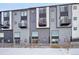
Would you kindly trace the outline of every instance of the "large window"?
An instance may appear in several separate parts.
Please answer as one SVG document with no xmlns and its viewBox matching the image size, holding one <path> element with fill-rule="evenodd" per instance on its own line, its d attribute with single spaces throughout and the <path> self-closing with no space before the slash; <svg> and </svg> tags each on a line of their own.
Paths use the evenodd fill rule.
<svg viewBox="0 0 79 59">
<path fill-rule="evenodd" d="M 9 12 L 4 12 L 3 15 L 5 17 L 9 17 Z"/>
<path fill-rule="evenodd" d="M 58 43 L 59 37 L 59 31 L 58 30 L 54 30 L 51 32 L 52 40 L 51 38 L 51 43 Z"/>
<path fill-rule="evenodd" d="M 46 8 L 39 8 L 39 26 L 41 27 L 46 26 Z"/>
<path fill-rule="evenodd" d="M 27 28 L 27 11 L 21 11 L 21 19 L 19 23 L 19 27 L 22 28 Z"/>
<path fill-rule="evenodd" d="M 2 22 L 3 20 L 2 25 L 3 30 L 4 29 L 8 29 L 10 25 L 10 14 L 7 10 L 6 12 L 3 12 L 3 17 Z"/>
<path fill-rule="evenodd" d="M 37 23 L 36 24 L 37 28 L 49 28 L 49 7 L 40 7 L 42 8 L 37 8 L 36 11 L 36 19 Z"/>
<path fill-rule="evenodd" d="M 59 16 L 60 20 L 60 26 L 67 26 L 71 24 L 71 19 L 69 19 L 69 14 L 68 16 L 69 11 L 68 10 L 68 6 L 67 5 L 65 6 L 60 6 L 60 18 Z"/>
<path fill-rule="evenodd" d="M 60 11 L 63 12 L 67 12 L 68 10 L 68 6 L 60 6 Z"/>
</svg>

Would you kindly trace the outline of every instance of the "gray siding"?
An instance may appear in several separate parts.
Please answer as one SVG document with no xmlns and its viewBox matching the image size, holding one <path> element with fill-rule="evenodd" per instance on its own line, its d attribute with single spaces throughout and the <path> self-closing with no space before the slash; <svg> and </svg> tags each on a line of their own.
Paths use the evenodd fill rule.
<svg viewBox="0 0 79 59">
<path fill-rule="evenodd" d="M 54 30 L 58 30 L 59 32 L 59 44 L 64 44 L 65 42 L 63 41 L 70 41 L 71 33 L 71 28 L 59 28 L 55 25 L 57 25 L 56 21 L 57 22 L 56 20 L 60 20 L 56 18 L 60 17 L 57 15 L 56 7 L 50 7 L 50 18 L 49 16 L 50 20 L 50 41 L 51 41 L 51 34 L 52 32 L 51 31 Z"/>
<path fill-rule="evenodd" d="M 40 29 L 36 28 L 36 10 L 34 9 L 33 8 L 30 12 L 30 25 L 31 23 L 30 27 L 31 31 L 30 31 L 32 35 L 33 30 L 34 31 L 37 31 L 39 36 L 38 41 L 38 42 L 43 44 L 46 43 L 46 44 L 49 43 L 49 29 L 45 29 L 41 28 L 42 29 L 38 28 Z M 31 35 L 31 37 L 32 37 L 32 36 Z"/>
<path fill-rule="evenodd" d="M 18 24 L 19 24 L 21 18 L 21 16 L 20 16 L 20 11 L 15 11 L 13 12 L 13 35 L 15 32 L 20 32 L 20 42 L 23 43 L 26 41 L 27 43 L 29 43 L 29 23 L 27 19 L 27 28 L 22 29 L 22 28 L 19 28 Z M 15 14 L 16 13 L 16 15 Z M 14 35 L 13 36 L 14 36 Z"/>
</svg>

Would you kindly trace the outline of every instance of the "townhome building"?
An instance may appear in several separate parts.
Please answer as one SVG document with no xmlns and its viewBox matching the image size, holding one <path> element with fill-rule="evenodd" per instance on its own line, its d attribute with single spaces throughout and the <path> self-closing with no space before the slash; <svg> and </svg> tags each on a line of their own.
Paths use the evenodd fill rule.
<svg viewBox="0 0 79 59">
<path fill-rule="evenodd" d="M 48 47 L 56 45 L 55 46 L 59 45 L 57 46 L 61 47 L 65 47 L 74 48 L 79 47 L 79 20 L 78 21 L 79 16 L 78 18 L 79 12 L 79 3 L 71 3 L 67 4 L 60 4 L 48 6 L 35 7 L 22 9 L 12 10 L 0 11 L 0 43 L 8 43 L 6 44 L 10 43 L 8 44 L 12 43 L 11 44 L 13 43 L 13 45 L 17 45 L 18 43 L 18 45 L 27 46 L 27 45 L 32 46 L 38 46 L 36 47 L 40 46 L 45 47 L 49 46 Z"/>
</svg>

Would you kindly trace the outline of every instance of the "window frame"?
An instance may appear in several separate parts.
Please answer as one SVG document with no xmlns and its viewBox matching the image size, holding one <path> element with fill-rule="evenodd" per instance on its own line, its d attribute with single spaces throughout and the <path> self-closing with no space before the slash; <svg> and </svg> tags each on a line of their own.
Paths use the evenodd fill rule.
<svg viewBox="0 0 79 59">
<path fill-rule="evenodd" d="M 51 42 L 52 44 L 58 44 L 59 41 L 59 30 L 53 30 L 51 31 Z M 55 35 L 52 35 L 53 31 Z M 56 31 L 58 31 L 56 32 Z M 56 33 L 55 33 L 56 32 Z M 58 33 L 57 32 L 58 32 Z M 56 34 L 57 33 L 57 34 Z M 54 41 L 53 41 L 54 40 Z"/>
</svg>

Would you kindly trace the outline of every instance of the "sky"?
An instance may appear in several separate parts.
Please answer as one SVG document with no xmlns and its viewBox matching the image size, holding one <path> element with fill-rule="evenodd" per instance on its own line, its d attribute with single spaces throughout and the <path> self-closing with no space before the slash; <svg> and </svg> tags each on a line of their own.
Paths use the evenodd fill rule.
<svg viewBox="0 0 79 59">
<path fill-rule="evenodd" d="M 28 8 L 41 6 L 53 5 L 50 3 L 0 3 L 0 11 L 9 10 L 20 9 L 24 8 Z"/>
</svg>

